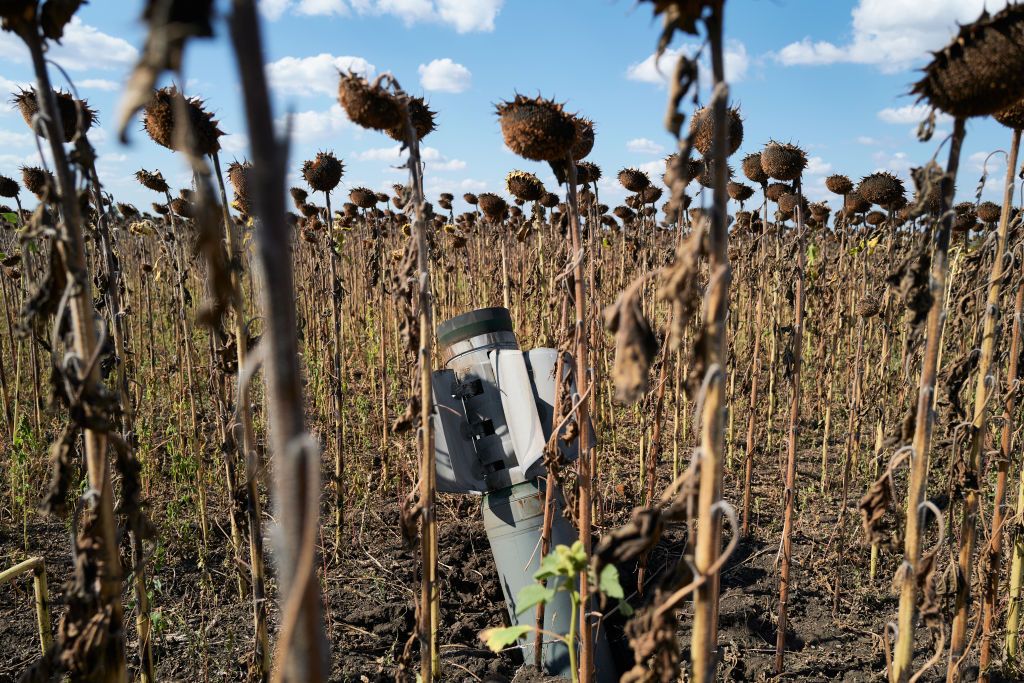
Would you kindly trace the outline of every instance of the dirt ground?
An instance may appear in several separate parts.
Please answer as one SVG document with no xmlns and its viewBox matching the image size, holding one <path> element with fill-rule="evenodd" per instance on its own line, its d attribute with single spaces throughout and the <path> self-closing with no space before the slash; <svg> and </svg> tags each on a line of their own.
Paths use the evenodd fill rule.
<svg viewBox="0 0 1024 683">
<path fill-rule="evenodd" d="M 868 575 L 869 549 L 864 546 L 855 507 L 849 508 L 844 535 L 837 534 L 837 492 L 820 495 L 815 451 L 802 455 L 793 543 L 794 553 L 785 679 L 805 681 L 883 681 L 885 665 L 882 637 L 885 623 L 895 618 L 897 602 L 884 578 L 871 582 Z M 332 681 L 377 682 L 394 680 L 395 666 L 413 629 L 417 552 L 404 547 L 397 521 L 397 504 L 378 504 L 354 509 L 349 518 L 349 540 L 338 562 L 333 559 L 333 529 L 324 528 L 321 573 L 328 633 L 332 645 Z M 197 551 L 198 529 L 180 529 L 157 546 L 152 558 L 156 673 L 161 681 L 244 681 L 250 643 L 251 605 L 237 600 L 227 553 L 226 510 L 211 510 L 215 522 L 204 569 Z M 445 496 L 440 500 L 441 650 L 445 681 L 510 681 L 524 683 L 551 680 L 522 665 L 516 650 L 493 655 L 477 639 L 481 629 L 502 624 L 506 611 L 480 519 L 478 498 Z M 720 613 L 721 681 L 760 681 L 773 679 L 778 587 L 778 554 L 782 520 L 777 468 L 774 462 L 756 467 L 750 537 L 741 542 L 722 573 Z M 5 567 L 30 554 L 45 556 L 57 623 L 62 611 L 60 589 L 71 567 L 69 535 L 65 521 L 39 518 L 28 520 L 26 553 L 21 525 L 0 524 L 0 557 Z M 28 579 L 0 588 L 0 681 L 14 681 L 40 655 Z M 669 529 L 651 556 L 649 585 L 676 562 L 685 545 L 686 531 L 684 526 Z M 606 481 L 606 529 L 628 517 L 628 502 L 616 499 L 613 483 Z M 607 626 L 621 665 L 633 663 L 618 622 Z M 684 660 L 688 657 L 690 604 L 681 611 L 679 641 Z M 891 578 L 899 560 L 892 552 L 882 552 L 878 576 Z M 130 654 L 135 651 L 131 597 L 125 594 Z M 635 589 L 635 566 L 620 568 L 627 593 Z M 738 501 L 738 480 L 731 474 L 726 477 L 726 498 Z M 917 648 L 919 667 L 932 651 L 924 635 Z M 921 680 L 941 680 L 942 665 L 930 670 Z M 276 629 L 277 605 L 271 605 L 271 629 Z M 837 576 L 840 581 L 840 599 L 832 605 Z M 639 606 L 644 599 L 634 594 L 630 601 Z M 1018 680 L 1010 677 L 993 677 L 993 681 Z"/>
</svg>

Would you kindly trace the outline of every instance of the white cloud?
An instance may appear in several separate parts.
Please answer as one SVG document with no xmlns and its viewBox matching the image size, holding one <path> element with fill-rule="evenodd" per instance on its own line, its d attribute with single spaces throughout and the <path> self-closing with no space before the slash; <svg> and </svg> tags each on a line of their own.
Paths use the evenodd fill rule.
<svg viewBox="0 0 1024 683">
<path fill-rule="evenodd" d="M 930 106 L 923 104 L 916 104 L 912 105 L 906 105 L 898 108 L 888 107 L 883 109 L 878 112 L 878 117 L 881 121 L 891 124 L 918 124 L 926 119 L 930 111 Z M 950 122 L 952 119 L 949 115 L 942 113 L 937 113 L 936 122 L 941 123 Z"/>
<path fill-rule="evenodd" d="M 986 172 L 989 176 L 988 181 L 990 184 L 995 176 L 1001 180 L 1006 171 L 1006 154 L 1000 150 L 993 153 L 982 151 L 971 154 L 968 160 L 971 168 L 979 173 Z M 997 181 L 997 185 L 1001 184 Z"/>
<path fill-rule="evenodd" d="M 442 154 L 435 148 L 427 146 L 420 149 L 421 160 L 426 164 L 427 169 L 435 171 L 444 171 L 463 170 L 467 165 L 465 161 L 458 159 L 450 159 Z M 405 162 L 406 153 L 400 144 L 388 147 L 374 148 L 355 154 L 355 159 L 359 161 L 377 161 L 386 162 L 393 167 Z"/>
<path fill-rule="evenodd" d="M 265 19 L 269 21 L 275 21 L 280 18 L 291 5 L 291 0 L 259 0 L 258 8 Z"/>
<path fill-rule="evenodd" d="M 437 9 L 442 20 L 452 25 L 458 33 L 464 33 L 476 31 L 491 32 L 495 27 L 494 21 L 503 4 L 504 0 L 437 0 Z"/>
<path fill-rule="evenodd" d="M 311 142 L 324 143 L 326 138 L 352 126 L 349 120 L 340 105 L 334 104 L 328 110 L 322 111 L 312 110 L 291 114 L 291 135 L 294 142 Z M 288 117 L 284 116 L 276 120 L 279 131 L 283 132 Z"/>
<path fill-rule="evenodd" d="M 876 171 L 890 171 L 904 178 L 908 177 L 909 171 L 912 165 L 908 155 L 904 152 L 896 152 L 890 155 L 881 151 L 875 153 L 872 157 L 877 164 Z"/>
<path fill-rule="evenodd" d="M 628 79 L 664 86 L 672 75 L 677 61 L 682 54 L 693 55 L 698 48 L 690 43 L 679 48 L 669 48 L 658 58 L 655 52 L 642 61 L 629 66 L 626 74 Z M 744 44 L 735 40 L 727 40 L 724 57 L 725 77 L 729 83 L 736 83 L 745 79 L 751 65 L 751 59 Z M 699 75 L 702 85 L 707 86 L 712 82 L 710 68 L 705 57 L 698 62 Z"/>
<path fill-rule="evenodd" d="M 647 138 L 636 138 L 629 140 L 626 144 L 627 150 L 631 152 L 645 154 L 663 154 L 665 150 L 663 146 Z"/>
<path fill-rule="evenodd" d="M 220 138 L 221 147 L 228 153 L 237 154 L 247 151 L 249 146 L 249 140 L 247 135 L 243 134 L 230 134 Z"/>
<path fill-rule="evenodd" d="M 381 15 L 385 14 L 394 16 L 407 25 L 428 21 L 449 24 L 459 33 L 494 31 L 496 18 L 505 0 L 347 0 L 300 0 L 295 9 L 297 14 L 326 16 L 337 15 L 346 15 L 353 11 L 359 14 Z M 276 11 L 280 5 L 290 6 L 290 0 L 263 0 L 264 4 L 272 5 Z"/>
<path fill-rule="evenodd" d="M 856 137 L 856 143 L 867 146 L 875 146 L 881 143 L 877 139 L 869 136 L 862 136 L 864 135 Z"/>
<path fill-rule="evenodd" d="M 349 11 L 343 0 L 300 0 L 299 4 L 296 9 L 296 13 L 304 15 L 347 15 Z"/>
<path fill-rule="evenodd" d="M 73 17 L 70 23 L 66 26 L 60 43 L 51 43 L 47 53 L 47 57 L 68 70 L 79 71 L 93 69 L 125 69 L 133 64 L 138 58 L 138 52 L 135 47 L 123 39 L 106 34 L 91 26 L 86 24 L 78 17 Z M 19 63 L 26 63 L 30 61 L 28 50 L 22 41 L 11 33 L 3 32 L 0 36 L 0 55 Z"/>
<path fill-rule="evenodd" d="M 335 56 L 324 52 L 312 57 L 285 57 L 266 65 L 267 76 L 271 87 L 282 93 L 301 95 L 323 94 L 332 97 L 336 96 L 339 80 L 338 71 L 352 71 L 365 76 L 373 75 L 376 67 L 361 57 L 349 56 Z"/>
<path fill-rule="evenodd" d="M 655 160 L 640 164 L 637 168 L 646 173 L 650 178 L 652 182 L 658 185 L 662 185 L 662 177 L 665 172 L 665 164 L 664 160 Z"/>
<path fill-rule="evenodd" d="M 75 83 L 77 88 L 107 91 L 116 91 L 122 88 L 120 84 L 110 80 L 104 79 L 83 79 Z"/>
<path fill-rule="evenodd" d="M 808 37 L 785 46 L 774 57 L 784 65 L 823 65 L 839 63 L 872 64 L 885 73 L 898 72 L 927 57 L 928 51 L 941 48 L 957 32 L 957 24 L 975 20 L 984 8 L 993 13 L 1005 6 L 1006 0 L 865 0 L 860 0 L 852 12 L 852 39 L 848 44 L 839 45 L 826 41 L 816 41 Z"/>
<path fill-rule="evenodd" d="M 13 147 L 26 147 L 32 144 L 32 136 L 30 132 L 18 133 L 0 129 L 0 149 L 5 149 Z"/>
<path fill-rule="evenodd" d="M 833 167 L 831 163 L 825 161 L 819 156 L 811 156 L 808 160 L 805 172 L 811 175 L 822 175 L 830 173 Z"/>
<path fill-rule="evenodd" d="M 454 93 L 462 93 L 470 87 L 471 79 L 471 72 L 461 64 L 453 62 L 450 58 L 433 59 L 429 64 L 420 64 L 418 68 L 421 86 L 428 91 L 436 91 Z"/>
</svg>

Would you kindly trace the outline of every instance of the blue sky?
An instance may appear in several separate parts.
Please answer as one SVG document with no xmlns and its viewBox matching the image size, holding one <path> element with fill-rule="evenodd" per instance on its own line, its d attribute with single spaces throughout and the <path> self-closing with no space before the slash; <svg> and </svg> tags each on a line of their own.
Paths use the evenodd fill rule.
<svg viewBox="0 0 1024 683">
<path fill-rule="evenodd" d="M 402 178 L 398 146 L 385 136 L 350 124 L 335 100 L 338 66 L 375 74 L 391 71 L 408 92 L 425 95 L 438 114 L 438 130 L 425 139 L 426 187 L 431 199 L 439 192 L 504 191 L 504 175 L 516 167 L 536 173 L 554 190 L 554 180 L 546 166 L 520 159 L 504 148 L 493 105 L 517 92 L 554 97 L 597 123 L 597 142 L 590 159 L 602 166 L 601 199 L 613 205 L 625 196 L 613 177 L 624 166 L 642 166 L 660 181 L 661 160 L 673 143 L 662 127 L 667 92 L 651 55 L 661 28 L 648 7 L 628 0 L 262 0 L 267 66 L 277 118 L 293 112 L 292 184 L 302 184 L 297 169 L 318 150 L 332 150 L 347 164 L 342 189 L 363 185 L 383 190 Z M 727 69 L 733 96 L 745 119 L 745 140 L 733 163 L 773 138 L 800 143 L 811 158 L 804 185 L 811 199 L 830 198 L 822 184 L 825 176 L 836 171 L 857 178 L 885 168 L 902 175 L 932 157 L 951 124 L 942 120 L 932 143 L 918 143 L 913 132 L 925 112 L 906 94 L 928 52 L 947 43 L 959 22 L 975 19 L 983 7 L 999 10 L 1006 0 L 729 0 L 726 5 Z M 100 154 L 99 173 L 116 198 L 146 207 L 156 197 L 131 178 L 137 168 L 160 169 L 178 187 L 190 179 L 180 159 L 151 142 L 135 123 L 129 146 L 119 144 L 114 128 L 120 88 L 144 40 L 140 1 L 95 0 L 84 6 L 51 58 L 66 68 L 82 94 L 100 113 L 101 127 L 90 135 Z M 247 147 L 236 68 L 222 21 L 216 39 L 191 44 L 185 70 L 187 93 L 204 97 L 227 133 L 222 160 L 245 158 Z M 990 120 L 971 120 L 968 127 L 958 191 L 961 199 L 972 199 L 986 154 L 1009 145 L 1009 131 Z M 6 105 L 0 105 L 0 174 L 17 177 L 19 165 L 38 162 L 33 140 L 18 113 Z M 8 92 L 32 79 L 25 51 L 11 34 L 0 34 L 0 92 Z M 989 163 L 991 178 L 984 196 L 998 200 L 1006 161 L 998 154 Z M 672 50 L 695 50 L 699 41 L 677 39 Z"/>
</svg>

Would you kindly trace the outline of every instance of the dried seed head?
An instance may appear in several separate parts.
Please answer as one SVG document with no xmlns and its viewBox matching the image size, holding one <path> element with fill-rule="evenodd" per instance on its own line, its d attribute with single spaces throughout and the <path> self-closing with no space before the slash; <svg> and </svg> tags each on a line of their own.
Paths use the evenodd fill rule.
<svg viewBox="0 0 1024 683">
<path fill-rule="evenodd" d="M 809 209 L 812 217 L 819 222 L 823 224 L 827 221 L 831 212 L 829 205 L 824 202 L 817 202 L 809 205 Z"/>
<path fill-rule="evenodd" d="M 159 215 L 167 215 L 169 212 L 168 205 L 161 203 L 155 203 L 155 202 L 151 205 L 155 213 Z"/>
<path fill-rule="evenodd" d="M 580 184 L 589 184 L 596 183 L 600 178 L 602 174 L 600 167 L 594 162 L 584 161 L 577 164 L 577 182 Z"/>
<path fill-rule="evenodd" d="M 160 171 L 150 172 L 144 169 L 141 169 L 135 173 L 135 177 L 139 183 L 149 190 L 161 193 L 167 193 L 169 190 L 169 186 Z"/>
<path fill-rule="evenodd" d="M 664 158 L 666 170 L 662 177 L 662 179 L 666 186 L 673 187 L 677 181 L 684 185 L 688 185 L 696 178 L 702 174 L 704 170 L 704 166 L 702 161 L 698 159 L 686 159 L 685 163 L 681 162 L 678 153 L 674 153 Z"/>
<path fill-rule="evenodd" d="M 618 179 L 621 185 L 627 190 L 631 192 L 639 192 L 650 185 L 650 179 L 646 173 L 636 168 L 624 168 L 618 172 Z"/>
<path fill-rule="evenodd" d="M 195 212 L 193 203 L 186 199 L 181 197 L 178 197 L 171 200 L 170 205 L 171 210 L 176 214 L 184 218 L 192 218 Z"/>
<path fill-rule="evenodd" d="M 289 191 L 294 204 L 297 209 L 307 202 L 308 197 L 308 193 L 305 189 L 297 187 L 292 187 Z"/>
<path fill-rule="evenodd" d="M 505 144 L 515 153 L 527 159 L 538 161 L 562 161 L 575 149 L 577 129 L 573 116 L 565 112 L 562 105 L 539 97 L 533 99 L 517 94 L 513 101 L 500 103 L 497 108 Z"/>
<path fill-rule="evenodd" d="M 244 215 L 252 215 L 251 198 L 249 189 L 250 184 L 249 179 L 251 175 L 252 164 L 247 161 L 242 163 L 235 161 L 228 165 L 227 170 L 228 179 L 233 191 L 235 201 L 237 205 L 237 209 Z"/>
<path fill-rule="evenodd" d="M 499 196 L 492 193 L 483 193 L 478 196 L 480 208 L 487 220 L 493 222 L 499 222 L 503 219 L 508 208 L 507 202 Z"/>
<path fill-rule="evenodd" d="M 81 134 L 85 134 L 98 120 L 95 110 L 91 109 L 85 100 L 75 100 L 71 94 L 63 91 L 53 91 L 54 97 L 61 120 L 63 141 L 67 143 L 71 142 L 79 130 L 79 106 L 81 110 Z M 35 89 L 31 90 L 20 90 L 14 97 L 12 102 L 19 110 L 27 124 L 31 129 L 33 119 L 40 111 Z M 46 138 L 45 127 L 39 126 L 40 137 Z"/>
<path fill-rule="evenodd" d="M 463 196 L 463 200 L 467 203 L 474 206 L 477 205 L 479 200 L 476 194 L 470 193 L 465 193 Z"/>
<path fill-rule="evenodd" d="M 550 209 L 558 206 L 560 202 L 559 197 L 554 193 L 548 192 L 541 198 L 540 203 L 543 207 Z"/>
<path fill-rule="evenodd" d="M 953 225 L 953 229 L 958 232 L 968 232 L 976 226 L 977 220 L 976 206 L 971 202 L 962 202 L 955 205 L 954 209 L 955 215 Z"/>
<path fill-rule="evenodd" d="M 857 315 L 865 319 L 873 317 L 879 314 L 881 310 L 881 306 L 878 297 L 867 293 L 857 304 Z"/>
<path fill-rule="evenodd" d="M 984 11 L 976 21 L 961 27 L 959 33 L 945 48 L 934 54 L 931 62 L 924 70 L 924 77 L 913 86 L 911 92 L 934 107 L 952 116 L 961 118 L 992 115 L 1016 103 L 1024 90 L 1024 4 L 1012 3 L 994 16 Z"/>
<path fill-rule="evenodd" d="M 865 222 L 872 226 L 878 226 L 885 222 L 887 215 L 879 210 L 872 210 L 865 217 Z"/>
<path fill-rule="evenodd" d="M 931 161 L 924 166 L 912 169 L 911 174 L 915 184 L 915 202 L 914 213 L 926 212 L 932 214 L 937 214 L 942 210 L 943 198 L 942 186 L 946 173 L 937 163 Z"/>
<path fill-rule="evenodd" d="M 533 174 L 526 172 L 517 170 L 513 170 L 506 178 L 506 186 L 510 194 L 519 199 L 526 201 L 538 201 L 543 197 L 546 191 L 542 182 Z"/>
<path fill-rule="evenodd" d="M 593 121 L 577 115 L 572 117 L 573 122 L 576 130 L 576 139 L 572 149 L 572 156 L 573 160 L 578 161 L 582 160 L 592 151 L 595 141 L 595 130 Z M 579 179 L 578 182 L 584 182 Z"/>
<path fill-rule="evenodd" d="M 732 199 L 740 202 L 744 202 L 753 197 L 754 189 L 748 185 L 734 181 L 730 181 L 727 185 L 727 192 Z"/>
<path fill-rule="evenodd" d="M 976 212 L 978 219 L 986 223 L 994 223 L 999 220 L 1001 213 L 1001 206 L 991 201 L 985 201 L 978 205 Z"/>
<path fill-rule="evenodd" d="M 805 152 L 794 144 L 770 141 L 761 153 L 761 166 L 766 175 L 777 180 L 788 181 L 793 181 L 799 178 L 807 164 L 807 158 Z"/>
<path fill-rule="evenodd" d="M 712 107 L 703 107 L 695 112 L 691 118 L 689 130 L 695 148 L 704 156 L 709 156 L 712 147 L 714 135 L 714 116 Z M 743 136 L 743 122 L 737 108 L 727 108 L 726 113 L 727 124 L 726 139 L 726 156 L 730 156 L 736 152 L 742 144 Z"/>
<path fill-rule="evenodd" d="M 20 189 L 19 185 L 14 179 L 0 175 L 0 197 L 10 198 L 14 198 L 18 196 Z"/>
<path fill-rule="evenodd" d="M 318 152 L 315 158 L 304 162 L 302 169 L 303 177 L 314 191 L 325 192 L 331 192 L 339 183 L 344 171 L 343 163 L 330 152 Z"/>
<path fill-rule="evenodd" d="M 143 123 L 146 131 L 153 141 L 166 148 L 177 151 L 182 151 L 175 146 L 179 143 L 177 129 L 175 101 L 180 95 L 175 86 L 169 86 L 155 91 L 150 101 L 144 109 Z M 205 110 L 203 101 L 198 98 L 185 98 L 185 105 L 194 145 L 195 152 L 202 155 L 211 155 L 220 150 L 219 137 L 225 134 L 218 128 L 218 122 L 213 118 L 213 114 Z"/>
<path fill-rule="evenodd" d="M 628 207 L 623 205 L 619 205 L 613 209 L 612 213 L 626 224 L 630 223 L 635 219 L 636 215 L 634 211 Z"/>
<path fill-rule="evenodd" d="M 904 198 L 905 190 L 903 183 L 899 178 L 890 173 L 882 171 L 870 174 L 862 179 L 856 191 L 866 200 L 881 207 L 889 207 Z"/>
<path fill-rule="evenodd" d="M 784 193 L 779 198 L 777 202 L 779 212 L 787 217 L 795 216 L 795 210 L 797 206 L 803 204 L 806 213 L 806 200 L 794 193 Z"/>
<path fill-rule="evenodd" d="M 762 168 L 761 157 L 761 153 L 752 153 L 743 158 L 741 164 L 744 175 L 752 182 L 762 186 L 768 183 L 769 177 Z"/>
<path fill-rule="evenodd" d="M 853 182 L 847 176 L 839 174 L 834 174 L 826 178 L 825 183 L 827 189 L 831 192 L 838 195 L 845 195 L 854 190 Z"/>
<path fill-rule="evenodd" d="M 338 99 L 351 121 L 365 128 L 383 131 L 388 131 L 402 125 L 402 109 L 398 100 L 377 83 L 370 84 L 363 76 L 350 72 L 340 74 L 339 92 Z M 400 138 L 404 140 L 404 133 Z"/>
<path fill-rule="evenodd" d="M 23 185 L 34 195 L 41 201 L 46 201 L 52 193 L 56 193 L 56 183 L 54 178 L 51 173 L 41 168 L 36 167 L 25 166 L 21 168 Z"/>
<path fill-rule="evenodd" d="M 663 191 L 659 186 L 651 185 L 642 190 L 640 194 L 642 201 L 646 204 L 652 204 L 656 202 L 661 198 Z"/>
<path fill-rule="evenodd" d="M 768 200 L 778 203 L 780 199 L 783 195 L 791 193 L 793 189 L 790 185 L 782 183 L 772 183 L 766 187 L 766 195 Z"/>
<path fill-rule="evenodd" d="M 417 139 L 421 140 L 436 129 L 435 119 L 436 113 L 430 109 L 422 97 L 409 99 L 408 110 Z M 393 139 L 400 142 L 406 142 L 406 124 L 403 119 L 399 124 L 387 130 L 386 134 Z"/>
<path fill-rule="evenodd" d="M 696 178 L 699 184 L 706 188 L 712 189 L 715 184 L 715 160 L 705 157 L 703 160 L 703 170 Z M 733 169 L 727 162 L 725 166 L 726 183 L 733 176 Z"/>
<path fill-rule="evenodd" d="M 1024 129 L 1024 99 L 1023 99 L 994 114 L 994 118 L 1000 123 L 1007 127 L 1017 130 Z"/>
<path fill-rule="evenodd" d="M 856 191 L 851 191 L 845 195 L 844 208 L 847 213 L 863 213 L 867 211 L 871 208 L 871 203 L 865 199 Z"/>
<path fill-rule="evenodd" d="M 368 188 L 362 187 L 356 187 L 349 191 L 349 197 L 352 202 L 360 208 L 364 209 L 368 209 L 372 208 L 376 205 L 377 201 L 376 193 Z"/>
</svg>

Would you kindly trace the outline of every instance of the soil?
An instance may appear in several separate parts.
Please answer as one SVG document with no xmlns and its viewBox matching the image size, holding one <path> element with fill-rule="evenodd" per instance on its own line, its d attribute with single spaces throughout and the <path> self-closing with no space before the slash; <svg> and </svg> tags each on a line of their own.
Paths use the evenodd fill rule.
<svg viewBox="0 0 1024 683">
<path fill-rule="evenodd" d="M 793 580 L 790 596 L 785 679 L 808 681 L 883 681 L 886 667 L 881 632 L 895 616 L 898 602 L 887 584 L 898 564 L 899 556 L 883 551 L 876 582 L 868 574 L 870 551 L 864 544 L 852 500 L 842 534 L 837 533 L 838 492 L 819 493 L 818 451 L 802 453 L 793 541 Z M 324 528 L 321 575 L 328 633 L 332 648 L 332 681 L 376 683 L 395 680 L 395 669 L 414 626 L 417 551 L 404 546 L 395 505 L 377 503 L 350 512 L 347 544 L 336 562 L 333 556 L 333 529 Z M 168 532 L 166 521 L 154 514 L 164 533 L 151 558 L 158 681 L 244 681 L 250 648 L 251 604 L 238 600 L 229 557 L 226 510 L 211 508 L 212 533 L 204 563 L 197 553 L 199 529 L 186 525 Z M 517 650 L 491 654 L 477 638 L 481 629 L 506 623 L 505 607 L 480 519 L 478 498 L 443 496 L 439 502 L 441 602 L 440 644 L 444 681 L 536 683 L 555 680 L 523 665 Z M 721 681 L 764 681 L 774 677 L 781 503 L 778 467 L 772 461 L 755 470 L 751 534 L 739 544 L 722 573 L 720 613 Z M 55 624 L 62 614 L 60 591 L 72 564 L 67 523 L 38 516 L 28 520 L 26 550 L 20 521 L 0 523 L 0 561 L 4 567 L 32 554 L 46 558 Z M 16 680 L 40 655 L 28 578 L 0 587 L 0 682 Z M 651 555 L 648 587 L 677 562 L 686 542 L 685 525 L 669 529 Z M 627 519 L 630 503 L 622 488 L 603 481 L 605 513 L 601 523 L 607 530 Z M 607 625 L 614 652 L 622 667 L 633 661 L 622 635 L 622 617 L 614 617 Z M 690 604 L 680 612 L 679 642 L 684 661 L 688 660 Z M 125 594 L 129 653 L 135 648 L 131 596 Z M 724 481 L 727 499 L 739 500 L 739 478 L 730 472 Z M 636 567 L 619 567 L 627 594 L 636 588 Z M 932 651 L 924 633 L 916 649 L 919 667 Z M 921 680 L 941 680 L 942 665 L 931 669 Z M 276 631 L 278 615 L 274 602 L 269 613 L 272 632 Z M 413 643 L 410 660 L 414 673 L 418 664 L 418 647 Z M 834 608 L 833 599 L 837 576 L 840 580 L 840 597 Z M 638 607 L 644 600 L 635 594 L 629 599 Z M 271 575 L 271 598 L 277 598 Z M 1016 680 L 994 675 L 993 681 Z"/>
</svg>

